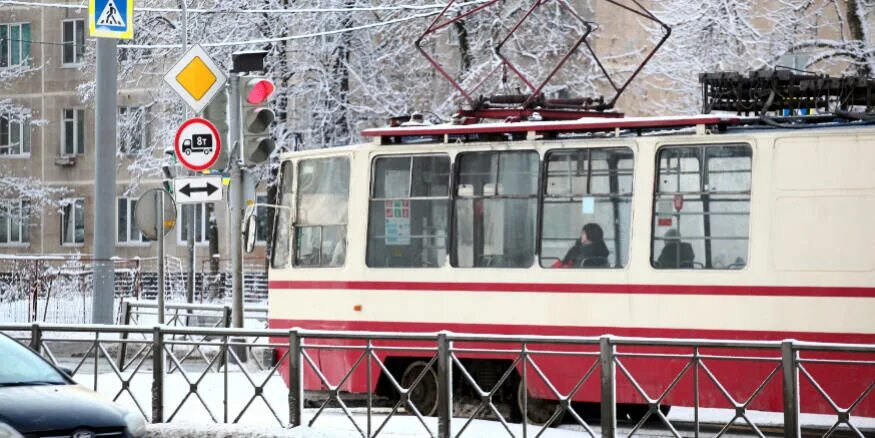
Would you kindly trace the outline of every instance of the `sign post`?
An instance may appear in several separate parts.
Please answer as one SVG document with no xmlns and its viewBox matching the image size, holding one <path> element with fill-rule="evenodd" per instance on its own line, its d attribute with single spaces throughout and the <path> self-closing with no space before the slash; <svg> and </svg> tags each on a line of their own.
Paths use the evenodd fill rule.
<svg viewBox="0 0 875 438">
<path fill-rule="evenodd" d="M 134 213 L 137 225 L 145 237 L 158 242 L 158 312 L 158 324 L 164 324 L 165 304 L 164 273 L 164 236 L 173 229 L 177 212 L 175 204 L 169 193 L 162 189 L 153 189 L 144 193 L 138 200 Z"/>
<path fill-rule="evenodd" d="M 96 43 L 95 88 L 95 148 L 94 187 L 95 211 L 93 241 L 93 253 L 95 258 L 92 309 L 92 323 L 109 324 L 113 322 L 113 310 L 115 274 L 112 259 L 115 255 L 114 218 L 114 202 L 116 195 L 116 142 L 118 70 L 118 54 L 117 39 L 133 39 L 133 19 L 134 13 L 133 0 L 88 0 L 89 35 L 98 38 Z"/>
</svg>

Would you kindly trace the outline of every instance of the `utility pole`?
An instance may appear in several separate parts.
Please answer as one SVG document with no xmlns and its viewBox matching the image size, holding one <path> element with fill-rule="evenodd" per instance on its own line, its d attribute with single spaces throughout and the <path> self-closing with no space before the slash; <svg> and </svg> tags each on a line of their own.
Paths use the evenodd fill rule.
<svg viewBox="0 0 875 438">
<path fill-rule="evenodd" d="M 92 322 L 98 324 L 113 324 L 114 284 L 114 269 L 112 259 L 114 255 L 114 219 L 116 192 L 117 107 L 117 59 L 118 53 L 117 40 L 113 38 L 97 38 L 96 45 L 95 149 L 94 206 L 94 240 L 93 244 L 94 264 L 92 314 Z"/>
<path fill-rule="evenodd" d="M 165 304 L 165 253 L 164 249 L 165 229 L 165 199 L 164 192 L 160 191 L 155 191 L 156 198 L 156 204 L 158 207 L 156 212 L 158 253 L 158 297 L 158 323 L 163 325 L 165 322 L 165 313 L 166 309 Z"/>
<path fill-rule="evenodd" d="M 195 257 L 196 205 L 189 205 L 190 210 L 189 219 L 183 226 L 187 228 L 187 241 L 188 263 L 187 270 L 188 274 L 186 284 L 186 303 L 193 303 L 194 295 Z M 188 50 L 187 19 L 187 0 L 181 0 L 181 17 L 182 39 L 182 50 L 184 54 Z M 185 110 L 186 120 L 188 117 L 188 109 Z M 202 214 L 206 214 L 206 209 L 205 207 Z M 186 326 L 190 322 L 186 320 Z M 188 313 L 191 313 L 189 309 Z"/>
<path fill-rule="evenodd" d="M 242 234 L 241 236 L 243 197 L 242 158 L 240 108 L 239 103 L 240 99 L 239 76 L 238 72 L 232 72 L 229 77 L 229 122 L 229 142 L 234 142 L 237 147 L 231 149 L 229 156 L 229 166 L 230 180 L 228 206 L 229 210 L 229 223 L 232 278 L 232 326 L 236 328 L 242 328 L 244 320 L 243 310 Z M 241 362 L 247 362 L 246 347 L 239 347 L 235 350 Z"/>
<path fill-rule="evenodd" d="M 230 182 L 228 206 L 230 211 L 229 219 L 232 278 L 232 326 L 238 328 L 243 328 L 243 280 L 242 257 L 242 237 L 240 232 L 242 223 L 243 193 L 243 187 L 241 163 L 241 153 L 242 146 L 240 142 L 241 135 L 239 74 L 233 71 L 229 77 L 229 140 L 237 146 L 229 153 Z"/>
</svg>

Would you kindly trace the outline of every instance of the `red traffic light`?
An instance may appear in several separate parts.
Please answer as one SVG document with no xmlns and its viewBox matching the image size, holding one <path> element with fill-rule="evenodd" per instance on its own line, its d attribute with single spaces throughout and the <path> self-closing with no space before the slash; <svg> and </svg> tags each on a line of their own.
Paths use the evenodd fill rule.
<svg viewBox="0 0 875 438">
<path fill-rule="evenodd" d="M 258 79 L 247 83 L 249 90 L 246 96 L 246 100 L 249 104 L 254 105 L 260 104 L 267 100 L 275 90 L 275 87 L 272 81 L 265 79 Z"/>
</svg>

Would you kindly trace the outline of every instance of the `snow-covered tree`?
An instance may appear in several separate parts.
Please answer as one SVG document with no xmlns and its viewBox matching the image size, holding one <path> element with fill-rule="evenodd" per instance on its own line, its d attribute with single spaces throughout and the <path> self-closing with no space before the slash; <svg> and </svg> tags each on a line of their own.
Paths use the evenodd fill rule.
<svg viewBox="0 0 875 438">
<path fill-rule="evenodd" d="M 653 11 L 672 27 L 672 35 L 665 47 L 648 67 L 639 88 L 662 90 L 661 97 L 650 102 L 656 110 L 670 113 L 695 112 L 700 107 L 698 73 L 712 71 L 746 71 L 783 65 L 821 73 L 870 75 L 875 67 L 875 3 L 871 0 L 778 0 L 770 2 L 726 0 L 674 0 L 654 3 Z M 798 61 L 791 63 L 787 61 L 788 56 Z"/>
<path fill-rule="evenodd" d="M 137 117 L 147 119 L 153 133 L 148 145 L 122 161 L 136 182 L 140 176 L 157 177 L 161 163 L 168 159 L 161 151 L 170 144 L 170 134 L 189 113 L 175 94 L 161 83 L 162 75 L 181 54 L 184 27 L 190 44 L 202 44 L 219 64 L 228 68 L 232 51 L 261 49 L 268 51 L 267 68 L 277 87 L 273 104 L 278 118 L 273 133 L 281 150 L 293 148 L 302 137 L 305 149 L 356 143 L 360 129 L 383 124 L 387 118 L 421 111 L 445 118 L 467 102 L 416 52 L 413 44 L 446 4 L 429 0 L 388 0 L 375 3 L 369 0 L 185 0 L 188 13 L 183 27 L 182 0 L 144 0 L 138 3 L 136 40 L 120 48 L 121 87 L 151 88 Z M 873 0 L 776 0 L 767 2 L 718 0 L 672 0 L 649 3 L 652 13 L 673 28 L 672 36 L 619 102 L 618 109 L 630 114 L 696 112 L 700 106 L 698 74 L 705 71 L 726 70 L 742 71 L 773 66 L 785 55 L 807 53 L 807 68 L 835 72 L 872 72 L 874 60 Z M 588 40 L 616 84 L 622 84 L 665 31 L 654 22 L 602 0 L 543 1 L 500 50 L 535 86 L 546 78 L 561 57 L 592 23 L 593 33 Z M 492 75 L 473 95 L 528 93 L 528 87 L 501 63 L 495 48 L 535 2 L 518 0 L 504 0 L 424 38 L 422 47 L 468 90 Z M 548 97 L 610 97 L 614 92 L 584 45 L 543 90 Z M 456 2 L 440 20 L 445 21 L 484 4 L 477 0 Z M 79 88 L 85 100 L 93 97 L 93 82 Z M 636 8 L 636 2 L 620 0 L 620 4 Z M 121 135 L 137 135 L 120 125 Z"/>
</svg>

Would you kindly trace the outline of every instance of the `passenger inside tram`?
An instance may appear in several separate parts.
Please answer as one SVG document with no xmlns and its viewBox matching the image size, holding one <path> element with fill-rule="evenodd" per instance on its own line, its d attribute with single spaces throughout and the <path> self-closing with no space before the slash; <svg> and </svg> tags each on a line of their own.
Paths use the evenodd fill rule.
<svg viewBox="0 0 875 438">
<path fill-rule="evenodd" d="M 552 267 L 607 267 L 609 264 L 607 259 L 609 252 L 604 240 L 604 234 L 602 229 L 597 223 L 588 223 L 582 228 L 580 237 L 561 260 L 557 260 Z"/>
<path fill-rule="evenodd" d="M 664 269 L 693 268 L 695 256 L 691 243 L 681 242 L 680 232 L 673 228 L 667 231 L 664 235 L 666 242 L 657 261 L 657 267 Z"/>
</svg>

